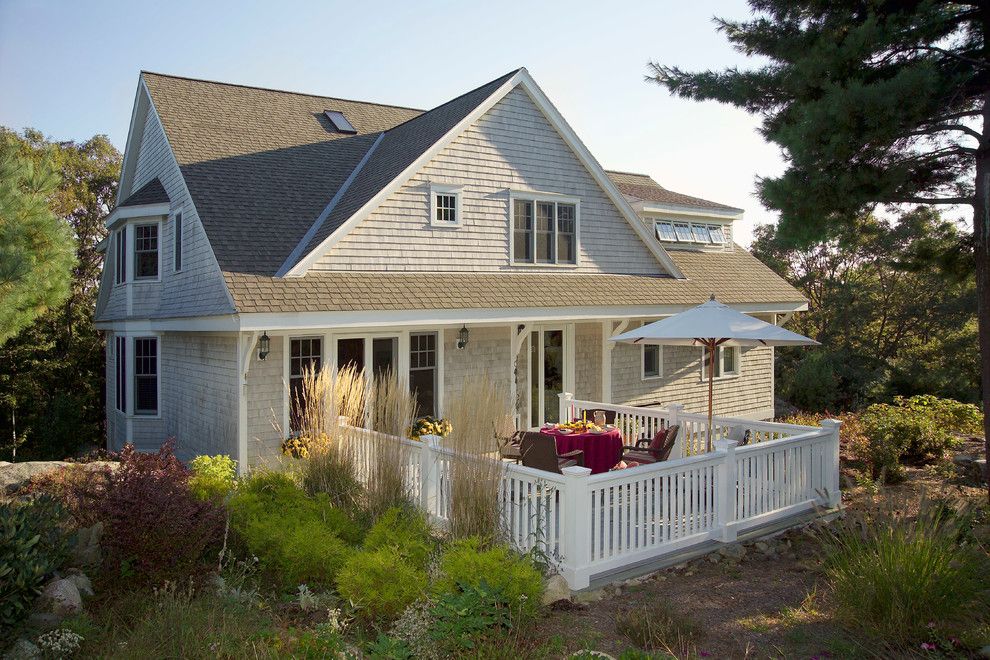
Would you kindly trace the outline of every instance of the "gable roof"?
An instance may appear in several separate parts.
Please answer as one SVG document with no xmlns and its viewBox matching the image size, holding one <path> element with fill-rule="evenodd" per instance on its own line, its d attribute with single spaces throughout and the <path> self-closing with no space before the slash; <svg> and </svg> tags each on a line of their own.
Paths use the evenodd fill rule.
<svg viewBox="0 0 990 660">
<path fill-rule="evenodd" d="M 458 273 L 342 272 L 311 271 L 305 277 L 283 278 L 227 273 L 225 277 L 238 313 L 302 313 L 360 311 L 447 310 L 590 307 L 693 305 L 706 301 L 713 292 L 725 303 L 800 304 L 806 302 L 798 291 L 743 248 L 736 246 L 734 250 L 722 252 L 670 252 L 687 277 L 559 273 Z"/>
<path fill-rule="evenodd" d="M 606 172 L 622 193 L 637 200 L 714 210 L 731 211 L 742 213 L 743 209 L 737 208 L 672 191 L 664 188 L 648 175 L 610 170 Z"/>
<path fill-rule="evenodd" d="M 170 203 L 170 199 L 165 189 L 160 180 L 156 177 L 147 183 L 128 197 L 128 198 L 118 205 L 118 207 L 138 206 L 152 204 L 166 204 Z"/>
<path fill-rule="evenodd" d="M 421 114 L 421 110 L 321 96 L 257 88 L 143 72 L 141 76 L 161 122 L 222 270 L 273 275 L 381 133 Z M 341 110 L 357 130 L 357 134 L 342 134 L 333 129 L 323 112 L 328 109 Z"/>
</svg>

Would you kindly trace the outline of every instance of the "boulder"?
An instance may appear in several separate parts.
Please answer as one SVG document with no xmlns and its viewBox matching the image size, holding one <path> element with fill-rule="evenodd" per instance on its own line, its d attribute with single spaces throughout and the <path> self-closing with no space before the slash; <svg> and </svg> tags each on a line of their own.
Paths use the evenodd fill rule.
<svg viewBox="0 0 990 660">
<path fill-rule="evenodd" d="M 4 660 L 35 660 L 41 658 L 42 654 L 38 646 L 26 639 L 20 638 L 7 650 L 3 657 Z"/>
<path fill-rule="evenodd" d="M 5 463 L 0 466 L 0 493 L 11 495 L 28 483 L 32 477 L 71 464 L 63 461 L 29 461 L 18 463 Z"/>
<path fill-rule="evenodd" d="M 985 481 L 990 480 L 990 475 L 988 475 L 988 468 L 986 459 L 976 459 L 970 465 L 970 474 L 973 479 Z"/>
<path fill-rule="evenodd" d="M 593 603 L 601 601 L 604 595 L 603 590 L 599 589 L 597 590 L 592 590 L 580 592 L 573 594 L 573 600 L 578 603 L 585 604 Z"/>
<path fill-rule="evenodd" d="M 57 578 L 48 583 L 41 596 L 41 611 L 50 612 L 58 616 L 66 617 L 76 614 L 82 610 L 82 598 L 79 590 L 74 582 L 67 578 Z"/>
<path fill-rule="evenodd" d="M 69 562 L 70 565 L 82 568 L 96 567 L 100 565 L 102 558 L 100 543 L 104 527 L 102 522 L 98 522 L 90 527 L 80 528 L 76 533 L 75 542 L 72 546 Z"/>
<path fill-rule="evenodd" d="M 747 552 L 746 548 L 740 544 L 734 543 L 735 544 L 726 545 L 719 549 L 719 554 L 730 559 L 740 560 L 746 556 Z"/>
<path fill-rule="evenodd" d="M 48 612 L 35 611 L 30 614 L 26 622 L 30 628 L 40 633 L 48 632 L 59 627 L 63 619 L 61 616 Z"/>
<path fill-rule="evenodd" d="M 65 579 L 69 580 L 75 585 L 81 596 L 86 597 L 90 597 L 94 596 L 94 592 L 91 581 L 86 575 L 77 569 L 68 569 Z"/>
<path fill-rule="evenodd" d="M 990 645 L 985 645 L 987 646 L 982 647 L 979 652 L 979 656 L 983 658 L 990 658 Z"/>
<path fill-rule="evenodd" d="M 570 600 L 571 596 L 571 592 L 569 587 L 564 579 L 561 575 L 554 575 L 548 580 L 543 594 L 542 601 L 544 605 L 550 605 L 562 600 Z"/>
</svg>

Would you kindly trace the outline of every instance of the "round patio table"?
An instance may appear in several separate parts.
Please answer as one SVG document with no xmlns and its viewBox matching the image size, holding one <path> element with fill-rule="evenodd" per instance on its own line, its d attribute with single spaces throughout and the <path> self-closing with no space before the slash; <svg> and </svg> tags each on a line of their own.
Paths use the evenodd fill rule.
<svg viewBox="0 0 990 660">
<path fill-rule="evenodd" d="M 564 434 L 558 429 L 552 427 L 541 430 L 555 438 L 558 454 L 562 454 L 575 450 L 580 450 L 584 452 L 584 466 L 590 468 L 593 474 L 607 472 L 621 460 L 623 441 L 619 429 L 610 429 L 600 433 L 574 433 Z"/>
</svg>

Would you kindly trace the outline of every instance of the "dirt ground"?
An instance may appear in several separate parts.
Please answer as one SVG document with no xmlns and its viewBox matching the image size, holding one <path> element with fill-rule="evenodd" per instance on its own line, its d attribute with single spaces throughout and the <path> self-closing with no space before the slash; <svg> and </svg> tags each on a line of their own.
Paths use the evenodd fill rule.
<svg viewBox="0 0 990 660">
<path fill-rule="evenodd" d="M 563 654 L 584 648 L 602 651 L 617 657 L 624 651 L 639 648 L 621 622 L 641 608 L 669 607 L 694 633 L 652 649 L 661 656 L 729 658 L 808 658 L 919 657 L 925 654 L 908 651 L 893 653 L 838 624 L 833 616 L 828 585 L 820 567 L 818 544 L 809 530 L 793 530 L 769 541 L 747 543 L 745 556 L 738 559 L 714 554 L 646 576 L 639 584 L 625 584 L 605 589 L 602 600 L 556 609 L 540 623 L 531 643 L 537 656 L 554 649 Z M 919 502 L 921 494 L 958 496 L 978 504 L 986 502 L 986 491 L 967 480 L 947 462 L 940 467 L 910 468 L 907 482 L 884 489 L 877 497 Z M 855 486 L 854 471 L 844 470 L 843 506 L 850 510 L 864 506 L 871 496 L 864 488 Z M 974 442 L 957 452 L 975 454 L 982 449 Z"/>
</svg>

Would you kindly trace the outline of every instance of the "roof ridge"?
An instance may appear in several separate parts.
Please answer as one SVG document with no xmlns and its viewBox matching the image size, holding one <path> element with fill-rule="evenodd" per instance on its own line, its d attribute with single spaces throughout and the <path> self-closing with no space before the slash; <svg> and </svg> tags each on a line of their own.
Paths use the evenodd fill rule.
<svg viewBox="0 0 990 660">
<path fill-rule="evenodd" d="M 393 104 L 331 96 L 253 85 L 242 84 L 203 78 L 170 74 L 145 70 L 140 70 L 141 75 L 150 75 L 182 80 L 234 87 L 292 95 L 362 104 L 413 111 L 424 113 L 429 110 Z"/>
</svg>

